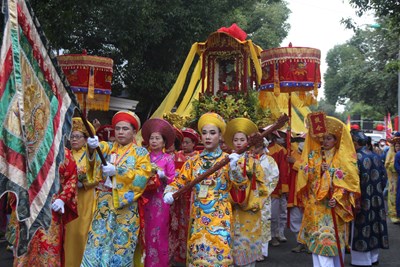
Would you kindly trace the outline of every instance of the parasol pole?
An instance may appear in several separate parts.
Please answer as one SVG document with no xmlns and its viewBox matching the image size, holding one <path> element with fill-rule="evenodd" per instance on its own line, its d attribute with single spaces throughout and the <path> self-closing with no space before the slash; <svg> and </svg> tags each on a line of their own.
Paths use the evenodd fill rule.
<svg viewBox="0 0 400 267">
<path fill-rule="evenodd" d="M 282 127 L 288 120 L 288 116 L 285 114 L 280 116 L 276 122 L 269 128 L 261 133 L 256 133 L 249 137 L 249 141 L 246 147 L 240 149 L 235 153 L 241 154 L 248 150 L 248 149 L 256 144 L 263 142 L 263 138 L 274 131 Z M 184 193 L 189 190 L 198 183 L 202 181 L 217 171 L 230 162 L 228 154 L 224 159 L 214 165 L 209 169 L 205 172 L 201 174 L 173 194 L 174 199 L 178 198 Z"/>
<path fill-rule="evenodd" d="M 291 119 L 292 115 L 291 100 L 291 91 L 289 91 L 288 94 L 288 118 L 289 116 L 288 125 L 286 139 L 286 143 L 287 153 L 288 157 L 291 157 Z M 287 209 L 287 227 L 290 228 L 290 214 L 288 206 Z M 287 162 L 288 166 L 288 177 L 290 181 L 291 175 L 291 167 L 289 162 Z"/>
</svg>

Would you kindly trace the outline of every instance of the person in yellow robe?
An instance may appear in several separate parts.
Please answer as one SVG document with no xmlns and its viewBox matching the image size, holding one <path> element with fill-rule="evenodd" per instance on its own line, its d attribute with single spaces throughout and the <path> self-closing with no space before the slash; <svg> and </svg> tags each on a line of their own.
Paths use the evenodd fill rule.
<svg viewBox="0 0 400 267">
<path fill-rule="evenodd" d="M 72 131 L 70 137 L 71 151 L 77 165 L 78 183 L 78 205 L 78 218 L 66 225 L 66 229 L 64 245 L 65 255 L 65 266 L 74 267 L 80 266 L 87 239 L 90 224 L 92 220 L 95 195 L 95 187 L 97 183 L 91 178 L 87 178 L 87 164 L 86 141 L 89 136 L 89 134 L 85 127 L 81 118 L 76 117 L 72 119 Z M 95 133 L 95 129 L 89 121 L 88 123 L 93 134 Z"/>
<path fill-rule="evenodd" d="M 86 246 L 82 261 L 81 266 L 132 266 L 136 246 L 138 242 L 138 235 L 140 227 L 140 221 L 138 199 L 144 192 L 151 173 L 151 165 L 148 151 L 144 148 L 136 145 L 135 138 L 136 133 L 140 128 L 140 120 L 132 111 L 119 111 L 112 117 L 112 124 L 115 130 L 115 142 L 98 142 L 98 137 L 88 138 L 89 168 L 88 172 L 93 171 L 93 180 L 99 183 L 96 187 L 96 205 L 88 235 Z M 99 146 L 107 162 L 106 166 L 102 165 L 98 154 L 92 151 Z"/>
<path fill-rule="evenodd" d="M 396 171 L 394 161 L 395 163 L 395 157 L 396 153 L 400 151 L 400 136 L 394 136 L 394 138 L 388 141 L 391 143 L 386 159 L 385 164 L 388 180 L 388 186 L 387 184 L 388 192 L 387 202 L 388 208 L 388 216 L 391 222 L 396 224 L 400 224 L 400 217 L 397 216 L 396 207 L 396 198 L 398 187 L 398 175 Z M 399 135 L 398 133 L 395 134 Z"/>
<path fill-rule="evenodd" d="M 296 193 L 304 205 L 304 214 L 298 238 L 298 242 L 305 244 L 312 253 L 314 266 L 322 266 L 326 267 L 340 266 L 340 260 L 331 209 L 334 208 L 340 245 L 343 257 L 346 243 L 348 239 L 348 223 L 354 219 L 353 209 L 357 199 L 360 195 L 360 187 L 357 164 L 357 158 L 350 133 L 343 122 L 333 117 L 326 116 L 327 134 L 324 135 L 322 145 L 318 138 L 314 138 L 308 133 L 305 142 L 304 149 L 300 163 L 296 185 Z"/>
<path fill-rule="evenodd" d="M 190 219 L 191 223 L 188 236 L 187 253 L 187 259 L 186 266 L 229 266 L 233 264 L 232 245 L 232 230 L 231 226 L 232 214 L 232 207 L 228 198 L 230 189 L 234 186 L 238 186 L 246 184 L 248 179 L 242 176 L 237 167 L 237 161 L 240 155 L 230 155 L 230 164 L 223 167 L 193 187 L 194 200 Z M 226 124 L 222 117 L 215 113 L 206 113 L 201 116 L 198 122 L 198 128 L 201 132 L 201 136 L 204 147 L 202 152 L 185 162 L 180 172 L 172 183 L 167 186 L 164 192 L 164 202 L 170 204 L 174 203 L 173 193 L 193 180 L 212 166 L 229 156 L 219 148 L 219 142 L 225 131 Z"/>
<path fill-rule="evenodd" d="M 263 198 L 268 196 L 268 189 L 265 183 L 263 169 L 255 155 L 249 152 L 245 152 L 240 155 L 238 162 L 238 171 L 248 178 L 248 182 L 242 190 L 245 195 L 243 199 L 238 199 L 235 191 L 231 193 L 233 205 L 233 256 L 235 266 L 243 266 L 254 267 L 257 259 L 262 257 L 262 232 L 261 209 Z M 246 118 L 236 118 L 228 122 L 224 138 L 226 143 L 233 151 L 237 151 L 247 146 L 249 136 L 254 133 L 258 132 L 258 127 L 250 120 Z"/>
</svg>

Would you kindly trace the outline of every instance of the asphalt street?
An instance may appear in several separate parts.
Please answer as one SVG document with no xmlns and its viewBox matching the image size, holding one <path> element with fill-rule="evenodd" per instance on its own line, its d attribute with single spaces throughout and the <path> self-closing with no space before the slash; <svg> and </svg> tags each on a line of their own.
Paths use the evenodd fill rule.
<svg viewBox="0 0 400 267">
<path fill-rule="evenodd" d="M 288 240 L 286 243 L 282 243 L 277 247 L 269 247 L 269 256 L 265 261 L 256 263 L 256 267 L 261 267 L 265 266 L 272 267 L 307 267 L 312 266 L 312 261 L 311 254 L 304 253 L 294 253 L 290 250 L 295 247 L 296 243 L 294 236 L 288 229 L 285 234 Z M 388 224 L 389 236 L 389 242 L 390 248 L 386 250 L 380 250 L 379 267 L 400 267 L 400 225 L 396 225 L 389 222 Z M 12 253 L 6 250 L 6 244 L 2 239 L 0 242 L 0 267 L 12 267 L 13 258 Z M 345 266 L 350 266 L 350 254 L 345 254 Z"/>
</svg>

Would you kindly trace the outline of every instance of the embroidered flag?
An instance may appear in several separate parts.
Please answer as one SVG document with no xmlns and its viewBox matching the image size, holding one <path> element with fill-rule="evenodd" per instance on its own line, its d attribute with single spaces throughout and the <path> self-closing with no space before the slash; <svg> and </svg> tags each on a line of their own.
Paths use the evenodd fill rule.
<svg viewBox="0 0 400 267">
<path fill-rule="evenodd" d="M 386 139 L 391 138 L 392 138 L 392 133 L 393 129 L 391 121 L 390 113 L 388 113 L 386 121 Z"/>
<path fill-rule="evenodd" d="M 20 227 L 17 250 L 18 255 L 25 253 L 30 240 L 39 227 L 49 228 L 52 216 L 50 207 L 52 195 L 59 190 L 59 181 L 58 168 L 64 157 L 64 136 L 71 131 L 71 120 L 76 101 L 66 88 L 66 80 L 56 62 L 51 59 L 46 39 L 28 4 L 22 0 L 6 0 L 4 10 L 6 20 L 0 57 L 0 172 L 0 196 L 10 192 L 14 193 L 17 199 L 16 212 Z"/>
</svg>

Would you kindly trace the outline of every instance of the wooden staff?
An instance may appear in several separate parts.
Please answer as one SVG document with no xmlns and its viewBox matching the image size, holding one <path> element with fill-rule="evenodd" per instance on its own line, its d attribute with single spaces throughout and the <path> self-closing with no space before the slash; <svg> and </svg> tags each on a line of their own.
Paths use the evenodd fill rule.
<svg viewBox="0 0 400 267">
<path fill-rule="evenodd" d="M 80 106 L 76 99 L 76 97 L 72 91 L 69 86 L 66 85 L 65 88 L 72 101 L 75 105 L 81 119 L 88 133 L 91 138 L 94 138 L 94 134 L 91 129 L 84 114 L 80 108 Z M 105 159 L 100 147 L 96 147 L 97 154 L 99 155 L 101 161 L 103 166 L 107 165 L 106 159 Z M 65 76 L 62 76 L 61 79 L 65 79 L 64 82 L 65 85 L 67 82 Z"/>
<path fill-rule="evenodd" d="M 331 214 L 333 222 L 335 234 L 336 243 L 337 245 L 339 254 L 340 262 L 341 267 L 344 267 L 343 256 L 342 258 L 342 253 L 339 236 L 338 231 L 337 221 L 336 218 L 335 207 L 331 207 Z M 325 150 L 323 144 L 323 138 L 320 138 L 321 152 L 322 158 L 322 162 L 325 163 L 326 163 L 326 159 Z M 333 186 L 331 186 L 329 192 L 329 200 L 332 199 L 333 193 Z M 321 177 L 323 174 L 322 172 Z"/>
<path fill-rule="evenodd" d="M 184 193 L 189 190 L 198 183 L 199 183 L 220 169 L 224 166 L 229 163 L 230 160 L 227 154 L 224 159 L 218 162 L 205 172 L 201 174 L 173 194 L 174 199 L 178 198 Z M 248 150 L 248 149 L 256 144 L 262 143 L 264 137 L 276 130 L 282 127 L 288 120 L 288 116 L 285 114 L 280 116 L 276 122 L 269 128 L 261 133 L 256 133 L 249 137 L 249 141 L 246 147 L 240 149 L 235 153 L 241 154 Z"/>
</svg>

